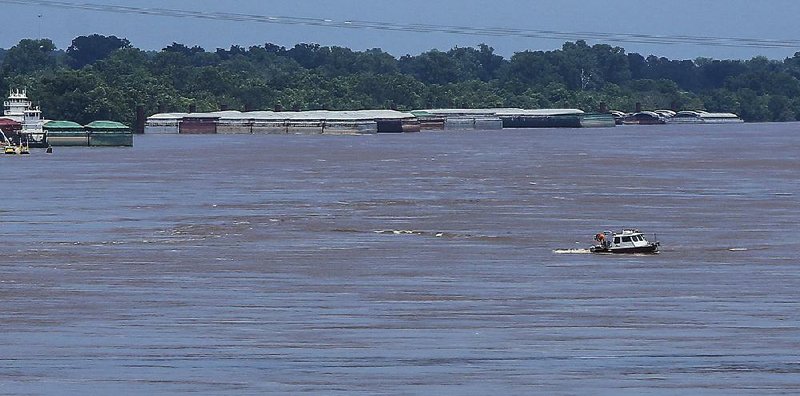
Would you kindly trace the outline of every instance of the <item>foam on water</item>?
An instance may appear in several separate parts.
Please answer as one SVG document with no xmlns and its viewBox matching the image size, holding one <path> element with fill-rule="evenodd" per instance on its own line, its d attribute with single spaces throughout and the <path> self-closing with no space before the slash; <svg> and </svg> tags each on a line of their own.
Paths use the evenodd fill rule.
<svg viewBox="0 0 800 396">
<path fill-rule="evenodd" d="M 588 254 L 593 253 L 589 250 L 591 249 L 579 248 L 575 248 L 577 249 L 557 249 L 553 250 L 553 253 L 558 254 Z"/>
</svg>

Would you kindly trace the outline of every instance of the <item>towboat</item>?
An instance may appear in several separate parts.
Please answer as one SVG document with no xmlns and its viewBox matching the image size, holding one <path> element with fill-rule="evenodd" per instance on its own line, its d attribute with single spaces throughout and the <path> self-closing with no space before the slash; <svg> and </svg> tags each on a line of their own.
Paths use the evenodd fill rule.
<svg viewBox="0 0 800 396">
<path fill-rule="evenodd" d="M 660 244 L 656 239 L 654 234 L 653 242 L 648 241 L 645 237 L 643 233 L 636 229 L 623 229 L 622 233 L 616 233 L 609 231 L 596 234 L 594 239 L 598 243 L 590 248 L 590 252 L 596 253 L 633 254 L 631 253 L 648 254 L 654 254 L 658 253 Z"/>
</svg>

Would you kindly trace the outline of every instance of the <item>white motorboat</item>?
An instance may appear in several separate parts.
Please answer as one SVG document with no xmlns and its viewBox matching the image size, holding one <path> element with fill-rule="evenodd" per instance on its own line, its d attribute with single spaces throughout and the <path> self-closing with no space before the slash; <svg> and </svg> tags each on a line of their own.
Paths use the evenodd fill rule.
<svg viewBox="0 0 800 396">
<path fill-rule="evenodd" d="M 594 253 L 625 253 L 654 254 L 659 253 L 660 242 L 657 241 L 654 234 L 653 242 L 649 241 L 638 229 L 623 229 L 622 233 L 614 233 L 610 231 L 606 231 L 595 235 L 595 239 L 598 243 L 590 248 L 590 251 Z"/>
</svg>

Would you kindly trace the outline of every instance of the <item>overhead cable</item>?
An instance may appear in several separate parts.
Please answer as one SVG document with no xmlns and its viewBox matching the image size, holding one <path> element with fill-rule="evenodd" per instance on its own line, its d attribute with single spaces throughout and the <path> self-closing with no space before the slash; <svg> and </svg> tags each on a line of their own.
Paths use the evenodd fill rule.
<svg viewBox="0 0 800 396">
<path fill-rule="evenodd" d="M 475 27 L 410 23 L 412 24 L 356 20 L 336 20 L 332 19 L 286 16 L 274 16 L 238 13 L 139 7 L 43 0 L 0 0 L 0 3 L 66 9 L 123 14 L 164 17 L 202 19 L 219 21 L 248 22 L 272 24 L 313 26 L 331 28 L 422 33 L 439 33 L 489 37 L 511 37 L 569 41 L 578 40 L 590 40 L 614 43 L 629 43 L 663 45 L 674 45 L 683 44 L 718 47 L 787 48 L 800 48 L 800 40 L 786 40 L 754 38 L 703 36 L 594 32 L 571 32 L 567 31 L 490 27 Z"/>
</svg>

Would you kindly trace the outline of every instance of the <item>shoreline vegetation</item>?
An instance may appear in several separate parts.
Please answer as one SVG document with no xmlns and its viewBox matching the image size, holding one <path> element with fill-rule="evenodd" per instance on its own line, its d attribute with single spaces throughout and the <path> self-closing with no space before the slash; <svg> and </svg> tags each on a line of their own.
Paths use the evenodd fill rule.
<svg viewBox="0 0 800 396">
<path fill-rule="evenodd" d="M 0 93 L 24 86 L 49 119 L 69 119 L 83 124 L 98 119 L 113 119 L 132 125 L 136 106 L 143 105 L 147 114 L 182 111 L 253 110 L 322 110 L 394 109 L 405 111 L 427 108 L 577 108 L 585 111 L 612 110 L 631 112 L 639 102 L 644 109 L 701 110 L 736 113 L 747 122 L 800 120 L 800 52 L 781 61 L 758 57 L 747 60 L 717 60 L 708 58 L 673 60 L 653 55 L 645 56 L 605 44 L 588 45 L 585 41 L 567 42 L 559 50 L 518 52 L 506 60 L 485 43 L 474 47 L 457 47 L 446 51 L 432 50 L 416 55 L 394 56 L 379 49 L 361 51 L 303 43 L 288 48 L 268 43 L 262 46 L 210 50 L 174 43 L 159 51 L 144 51 L 133 47 L 127 39 L 111 36 L 94 35 L 77 37 L 66 50 L 58 49 L 50 39 L 24 39 L 10 49 L 0 49 Z"/>
</svg>

